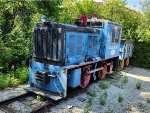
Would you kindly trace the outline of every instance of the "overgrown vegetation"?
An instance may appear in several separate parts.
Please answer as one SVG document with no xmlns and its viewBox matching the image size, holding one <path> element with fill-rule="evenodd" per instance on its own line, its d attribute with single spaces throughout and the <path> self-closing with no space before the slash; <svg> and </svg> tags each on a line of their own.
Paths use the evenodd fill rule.
<svg viewBox="0 0 150 113">
<path fill-rule="evenodd" d="M 108 96 L 106 91 L 101 95 L 100 96 L 99 100 L 100 104 L 101 105 L 105 105 L 106 103 L 107 96 Z"/>
<path fill-rule="evenodd" d="M 13 73 L 4 74 L 0 75 L 0 90 L 1 90 L 7 87 L 14 87 L 20 84 L 22 84 L 27 83 L 28 77 L 28 68 L 26 67 L 22 68 L 19 68 L 17 69 L 15 75 L 16 75 L 15 77 Z"/>
<path fill-rule="evenodd" d="M 142 82 L 138 81 L 136 84 L 136 89 L 141 89 L 142 85 Z"/>
<path fill-rule="evenodd" d="M 9 81 L 5 78 L 13 80 L 20 79 L 16 71 L 17 69 L 28 66 L 29 57 L 32 52 L 32 29 L 35 23 L 41 20 L 40 19 L 41 15 L 46 15 L 50 20 L 70 24 L 74 24 L 74 19 L 79 17 L 80 14 L 86 14 L 90 19 L 93 13 L 97 13 L 98 17 L 101 18 L 106 19 L 117 22 L 123 25 L 123 38 L 130 39 L 135 39 L 135 45 L 134 50 L 133 57 L 131 61 L 134 66 L 137 66 L 149 68 L 150 66 L 150 51 L 149 47 L 150 39 L 150 25 L 149 27 L 150 20 L 149 15 L 150 17 L 150 1 L 146 0 L 142 1 L 142 12 L 132 10 L 126 7 L 126 0 L 105 0 L 105 2 L 97 3 L 92 0 L 57 0 L 35 1 L 30 0 L 16 1 L 10 1 L 0 0 L 0 18 L 1 16 L 0 23 L 0 73 L 2 73 L 0 79 L 5 79 L 1 81 Z M 1 85 L 4 87 L 10 85 Z M 20 82 L 18 83 L 24 83 L 24 81 Z M 27 77 L 23 78 L 23 80 Z"/>
</svg>

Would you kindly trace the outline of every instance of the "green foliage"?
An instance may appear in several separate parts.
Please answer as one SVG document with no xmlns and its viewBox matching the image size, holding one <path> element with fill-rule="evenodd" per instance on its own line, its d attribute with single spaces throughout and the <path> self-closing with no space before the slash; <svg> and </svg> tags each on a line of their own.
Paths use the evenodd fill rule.
<svg viewBox="0 0 150 113">
<path fill-rule="evenodd" d="M 28 67 L 23 67 L 25 68 L 18 68 L 16 71 L 16 75 L 18 79 L 20 84 L 22 84 L 27 83 L 28 80 L 28 76 L 29 72 Z"/>
<path fill-rule="evenodd" d="M 42 96 L 38 95 L 37 94 L 37 98 L 36 96 L 37 100 L 42 101 L 44 101 L 44 98 Z"/>
<path fill-rule="evenodd" d="M 11 74 L 0 75 L 0 90 L 1 90 L 8 87 L 15 87 L 19 85 L 20 84 L 22 84 L 27 83 L 28 75 L 28 68 L 26 67 L 22 68 L 18 68 L 16 71 L 15 75 L 14 76 L 11 71 Z"/>
<path fill-rule="evenodd" d="M 100 96 L 99 100 L 100 104 L 101 105 L 105 105 L 106 103 L 107 96 L 107 92 L 106 91 L 101 95 Z"/>
<path fill-rule="evenodd" d="M 105 90 L 106 89 L 108 88 L 108 84 L 106 82 L 100 81 L 99 86 L 100 88 Z"/>
<path fill-rule="evenodd" d="M 59 16 L 58 16 L 60 7 L 59 9 L 58 5 L 59 7 L 61 3 L 61 1 L 52 0 L 42 1 L 31 1 L 26 0 L 22 1 L 0 1 L 0 14 L 1 18 L 0 23 L 0 53 L 2 53 L 0 56 L 0 71 L 5 73 L 8 72 L 12 71 L 11 69 L 14 65 L 14 70 L 15 72 L 18 67 L 19 66 L 23 66 L 27 65 L 29 55 L 31 54 L 32 42 L 32 29 L 34 25 L 37 21 L 39 21 L 41 15 L 44 14 L 53 19 L 58 20 Z M 27 62 L 25 64 L 21 63 L 23 62 Z"/>
<path fill-rule="evenodd" d="M 105 112 L 106 113 L 113 113 L 113 110 L 107 110 L 109 111 Z"/>
<path fill-rule="evenodd" d="M 2 76 L 1 74 L 0 77 L 0 90 L 2 90 L 7 87 L 17 87 L 15 86 L 19 85 L 19 83 L 18 79 L 16 79 L 12 77 L 7 74 L 7 75 Z"/>
<path fill-rule="evenodd" d="M 142 82 L 138 81 L 136 84 L 136 89 L 141 89 L 142 85 Z"/>
<path fill-rule="evenodd" d="M 150 60 L 150 53 L 149 42 L 137 42 L 139 43 L 135 42 L 134 53 L 132 54 L 134 54 L 131 60 L 131 62 L 134 66 L 139 67 L 150 68 L 150 62 L 149 64 Z M 142 52 L 142 56 L 141 54 Z"/>
<path fill-rule="evenodd" d="M 2 90 L 7 87 L 7 83 L 9 82 L 8 77 L 3 77 L 5 76 L 0 75 L 0 90 Z"/>
<path fill-rule="evenodd" d="M 118 102 L 122 102 L 124 99 L 120 94 L 118 97 Z"/>
</svg>

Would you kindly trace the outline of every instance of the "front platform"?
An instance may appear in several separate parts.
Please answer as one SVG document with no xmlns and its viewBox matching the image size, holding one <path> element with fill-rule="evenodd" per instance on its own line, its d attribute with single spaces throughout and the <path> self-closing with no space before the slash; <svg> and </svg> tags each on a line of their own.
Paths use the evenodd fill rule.
<svg viewBox="0 0 150 113">
<path fill-rule="evenodd" d="M 46 97 L 56 101 L 62 99 L 62 97 L 57 94 L 52 93 L 38 88 L 34 87 L 29 87 L 24 89 L 28 92 L 36 93 L 34 94 L 40 95 L 44 97 Z"/>
</svg>

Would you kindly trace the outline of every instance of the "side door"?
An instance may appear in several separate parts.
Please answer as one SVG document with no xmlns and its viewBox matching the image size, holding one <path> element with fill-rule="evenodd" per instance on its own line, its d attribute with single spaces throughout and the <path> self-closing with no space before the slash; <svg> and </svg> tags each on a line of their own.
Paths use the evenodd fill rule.
<svg viewBox="0 0 150 113">
<path fill-rule="evenodd" d="M 121 27 L 116 25 L 109 25 L 108 28 L 108 34 L 107 45 L 106 58 L 110 58 L 119 56 L 119 51 L 121 36 Z"/>
</svg>

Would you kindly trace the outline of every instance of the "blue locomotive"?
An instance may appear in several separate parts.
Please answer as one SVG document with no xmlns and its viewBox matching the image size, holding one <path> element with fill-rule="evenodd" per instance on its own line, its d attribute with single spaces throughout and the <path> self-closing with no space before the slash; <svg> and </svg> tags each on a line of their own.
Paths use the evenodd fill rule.
<svg viewBox="0 0 150 113">
<path fill-rule="evenodd" d="M 97 15 L 94 13 L 92 19 L 88 19 L 86 15 L 80 15 L 80 18 L 76 19 L 76 25 L 63 24 L 55 23 L 56 22 L 47 21 L 45 16 L 41 17 L 42 22 L 35 25 L 33 32 L 33 57 L 30 61 L 30 65 L 29 80 L 30 88 L 28 88 L 28 91 L 45 96 L 52 99 L 57 100 L 66 97 L 69 88 L 75 88 L 80 87 L 84 88 L 88 85 L 91 80 L 104 79 L 107 73 L 112 73 L 113 69 L 117 68 L 119 61 L 119 57 L 122 62 L 125 58 L 129 58 L 132 54 L 132 47 L 130 50 L 130 54 L 125 56 L 124 54 L 129 53 L 129 51 L 126 51 L 127 41 L 121 41 L 122 25 L 108 20 L 97 19 Z M 133 46 L 132 42 L 128 45 Z"/>
</svg>

